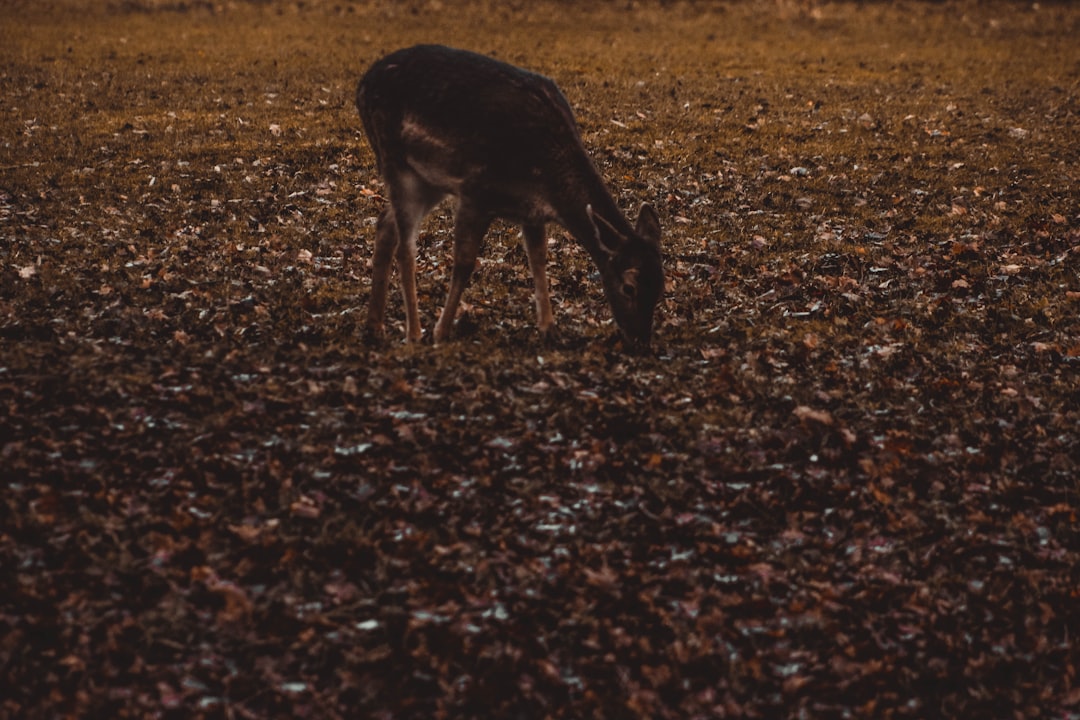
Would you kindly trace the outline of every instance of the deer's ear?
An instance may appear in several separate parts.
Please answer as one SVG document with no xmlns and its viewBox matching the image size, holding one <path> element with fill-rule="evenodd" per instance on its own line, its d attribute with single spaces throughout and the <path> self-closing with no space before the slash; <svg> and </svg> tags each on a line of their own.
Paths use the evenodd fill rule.
<svg viewBox="0 0 1080 720">
<path fill-rule="evenodd" d="M 600 231 L 597 225 L 594 213 L 591 204 L 587 204 L 585 209 L 587 218 L 592 226 L 595 238 L 599 243 L 601 241 L 600 236 Z"/>
<path fill-rule="evenodd" d="M 600 228 L 601 224 L 613 234 L 617 236 L 618 234 L 611 225 L 602 217 L 594 213 L 591 204 L 586 205 L 586 214 L 593 228 L 596 240 L 600 248 L 609 255 L 613 255 L 617 254 L 617 248 L 613 248 L 604 242 Z"/>
<path fill-rule="evenodd" d="M 658 215 L 651 205 L 647 203 L 643 203 L 639 211 L 636 226 L 637 233 L 654 245 L 658 247 L 660 246 L 661 229 Z"/>
</svg>

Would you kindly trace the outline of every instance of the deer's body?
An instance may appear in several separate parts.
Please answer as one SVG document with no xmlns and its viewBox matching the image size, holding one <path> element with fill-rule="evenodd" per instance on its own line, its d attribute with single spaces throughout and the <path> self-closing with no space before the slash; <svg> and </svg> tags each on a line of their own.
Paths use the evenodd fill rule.
<svg viewBox="0 0 1080 720">
<path fill-rule="evenodd" d="M 423 217 L 446 196 L 455 196 L 454 262 L 448 299 L 433 333 L 436 343 L 447 339 L 462 293 L 475 266 L 485 232 L 496 217 L 520 224 L 534 281 L 539 328 L 546 333 L 553 325 L 546 273 L 545 223 L 555 222 L 565 227 L 590 255 L 598 268 L 616 321 L 626 338 L 637 346 L 649 345 L 653 311 L 663 289 L 658 220 L 650 206 L 643 206 L 635 229 L 621 213 L 584 149 L 570 107 L 556 85 L 547 78 L 480 55 L 439 46 L 417 46 L 396 52 L 376 62 L 363 77 L 357 89 L 357 105 L 390 200 L 377 225 L 373 264 L 373 283 L 367 323 L 369 333 L 382 336 L 391 261 L 396 257 L 405 302 L 407 339 L 415 342 L 421 335 L 415 284 L 416 236 Z"/>
</svg>

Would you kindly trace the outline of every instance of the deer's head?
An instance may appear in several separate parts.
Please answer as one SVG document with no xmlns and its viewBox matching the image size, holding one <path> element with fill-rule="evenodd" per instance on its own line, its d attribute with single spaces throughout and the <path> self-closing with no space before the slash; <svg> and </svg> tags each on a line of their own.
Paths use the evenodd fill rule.
<svg viewBox="0 0 1080 720">
<path fill-rule="evenodd" d="M 660 242 L 661 230 L 657 214 L 647 202 L 641 206 L 635 227 L 631 233 L 620 232 L 607 221 L 587 208 L 589 218 L 593 225 L 601 250 L 606 254 L 608 262 L 600 266 L 604 290 L 612 309 L 615 321 L 628 345 L 636 351 L 646 351 L 651 341 L 655 307 L 664 292 L 664 279 Z"/>
</svg>

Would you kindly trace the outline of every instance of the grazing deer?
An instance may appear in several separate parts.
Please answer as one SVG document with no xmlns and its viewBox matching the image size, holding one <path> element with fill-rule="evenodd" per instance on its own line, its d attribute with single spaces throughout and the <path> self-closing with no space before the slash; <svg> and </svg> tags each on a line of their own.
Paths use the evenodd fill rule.
<svg viewBox="0 0 1080 720">
<path fill-rule="evenodd" d="M 520 224 L 534 285 L 539 330 L 546 335 L 553 325 L 546 270 L 545 222 L 560 223 L 590 255 L 598 270 L 615 320 L 629 346 L 645 350 L 651 339 L 654 309 L 664 289 L 658 216 L 649 204 L 642 204 L 635 228 L 624 217 L 585 150 L 569 104 L 552 80 L 482 55 L 441 46 L 423 45 L 396 51 L 374 63 L 359 83 L 355 100 L 387 189 L 390 202 L 378 221 L 374 244 L 373 281 L 366 328 L 371 337 L 382 338 L 391 261 L 395 255 L 405 304 L 407 340 L 418 341 L 422 333 L 417 306 L 415 271 L 418 227 L 425 215 L 446 196 L 455 196 L 453 267 L 447 300 L 434 330 L 434 342 L 447 340 L 464 289 L 474 269 L 485 232 L 496 217 Z"/>
</svg>

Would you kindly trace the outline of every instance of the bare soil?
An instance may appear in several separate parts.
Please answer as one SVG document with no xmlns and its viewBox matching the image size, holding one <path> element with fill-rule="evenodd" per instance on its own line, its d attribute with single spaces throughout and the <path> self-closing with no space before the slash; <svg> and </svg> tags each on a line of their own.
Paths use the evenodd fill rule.
<svg viewBox="0 0 1080 720">
<path fill-rule="evenodd" d="M 0 18 L 0 680 L 0 717 L 504 717 L 1079 718 L 1080 494 L 1080 6 L 1053 3 L 571 2 L 201 2 L 6 2 Z M 572 103 L 595 160 L 628 213 L 647 200 L 661 211 L 668 282 L 652 357 L 623 354 L 588 257 L 554 226 L 550 268 L 560 337 L 542 343 L 535 330 L 526 261 L 514 227 L 494 227 L 453 343 L 406 346 L 395 292 L 385 348 L 361 342 L 373 228 L 383 191 L 351 100 L 358 77 L 381 54 L 423 40 L 481 51 L 554 77 Z M 421 236 L 421 306 L 429 331 L 447 289 L 450 208 L 439 208 Z"/>
</svg>

